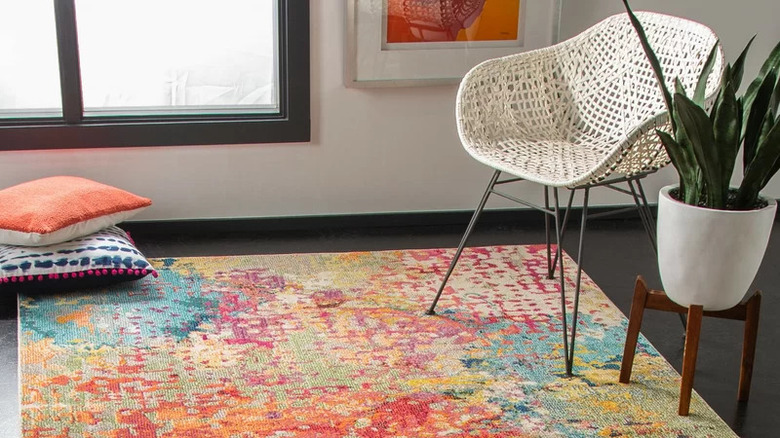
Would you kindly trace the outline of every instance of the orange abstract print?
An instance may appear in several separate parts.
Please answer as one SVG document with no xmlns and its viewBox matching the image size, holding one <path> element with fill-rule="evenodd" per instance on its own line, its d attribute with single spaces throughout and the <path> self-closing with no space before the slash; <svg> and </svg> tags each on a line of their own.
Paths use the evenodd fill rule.
<svg viewBox="0 0 780 438">
<path fill-rule="evenodd" d="M 499 41 L 514 40 L 518 38 L 520 0 L 387 0 L 386 6 L 387 28 L 386 43 L 444 42 L 461 41 Z"/>
</svg>

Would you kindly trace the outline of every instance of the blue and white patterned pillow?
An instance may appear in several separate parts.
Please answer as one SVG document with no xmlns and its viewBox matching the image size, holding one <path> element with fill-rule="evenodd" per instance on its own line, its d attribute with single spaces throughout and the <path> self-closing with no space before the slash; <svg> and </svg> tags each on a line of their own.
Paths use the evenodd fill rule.
<svg viewBox="0 0 780 438">
<path fill-rule="evenodd" d="M 27 291 L 34 289 L 44 292 L 54 289 L 60 290 L 103 286 L 122 281 L 135 280 L 150 274 L 156 277 L 157 273 L 144 256 L 135 246 L 125 231 L 115 226 L 111 226 L 89 235 L 61 243 L 45 246 L 26 246 L 0 245 L 0 288 L 23 287 Z"/>
</svg>

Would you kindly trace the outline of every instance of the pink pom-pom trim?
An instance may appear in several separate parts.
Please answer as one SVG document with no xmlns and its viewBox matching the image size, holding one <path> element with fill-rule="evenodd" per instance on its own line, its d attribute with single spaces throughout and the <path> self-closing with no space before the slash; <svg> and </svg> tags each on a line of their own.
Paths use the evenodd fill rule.
<svg viewBox="0 0 780 438">
<path fill-rule="evenodd" d="M 36 276 L 32 275 L 22 275 L 14 277 L 5 277 L 0 279 L 0 283 L 22 283 L 26 281 L 44 281 L 45 278 L 51 280 L 75 278 L 83 278 L 87 275 L 93 275 L 97 276 L 106 275 L 128 275 L 141 276 L 152 275 L 155 279 L 159 275 L 157 271 L 153 269 L 118 269 L 114 268 L 109 271 L 108 269 L 100 269 L 61 274 L 55 273 L 46 274 L 46 278 L 42 273 Z"/>
<path fill-rule="evenodd" d="M 130 232 L 124 230 L 126 235 L 128 240 L 129 240 L 131 244 L 135 245 L 135 243 L 132 237 L 131 236 Z"/>
</svg>

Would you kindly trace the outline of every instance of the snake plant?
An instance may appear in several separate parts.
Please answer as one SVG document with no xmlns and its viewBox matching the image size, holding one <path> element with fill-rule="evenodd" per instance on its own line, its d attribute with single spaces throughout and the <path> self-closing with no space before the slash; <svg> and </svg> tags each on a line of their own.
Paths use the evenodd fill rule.
<svg viewBox="0 0 780 438">
<path fill-rule="evenodd" d="M 717 94 L 708 114 L 705 108 L 705 86 L 714 64 L 718 49 L 718 43 L 713 47 L 703 68 L 692 96 L 688 96 L 679 82 L 675 80 L 674 91 L 669 90 L 657 57 L 650 45 L 642 25 L 631 9 L 627 0 L 622 0 L 659 83 L 670 118 L 671 132 L 656 131 L 679 177 L 679 200 L 688 204 L 717 209 L 750 210 L 761 204 L 759 193 L 780 169 L 780 121 L 778 117 L 778 105 L 780 101 L 780 42 L 771 52 L 756 77 L 741 96 L 736 96 L 742 81 L 745 59 L 753 39 L 751 39 L 734 63 L 726 65 Z M 739 148 L 743 148 L 743 178 L 739 187 L 734 189 L 729 186 L 737 160 Z"/>
</svg>

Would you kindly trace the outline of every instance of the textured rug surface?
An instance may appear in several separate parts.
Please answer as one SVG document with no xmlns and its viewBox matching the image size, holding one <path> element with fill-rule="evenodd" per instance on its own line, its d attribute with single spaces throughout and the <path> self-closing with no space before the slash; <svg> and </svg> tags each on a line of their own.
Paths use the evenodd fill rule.
<svg viewBox="0 0 780 438">
<path fill-rule="evenodd" d="M 544 246 L 503 246 L 466 249 L 434 316 L 423 315 L 454 251 L 444 249 L 318 254 L 153 259 L 160 276 L 95 292 L 20 296 L 20 375 L 22 426 L 25 437 L 422 437 L 426 436 L 531 437 L 647 436 L 674 437 L 736 436 L 694 392 L 690 418 L 676 415 L 680 375 L 641 337 L 630 385 L 617 383 L 627 320 L 586 275 L 584 279 L 574 378 L 564 377 L 557 280 L 546 280 Z M 574 264 L 567 258 L 568 282 L 572 283 Z"/>
</svg>

